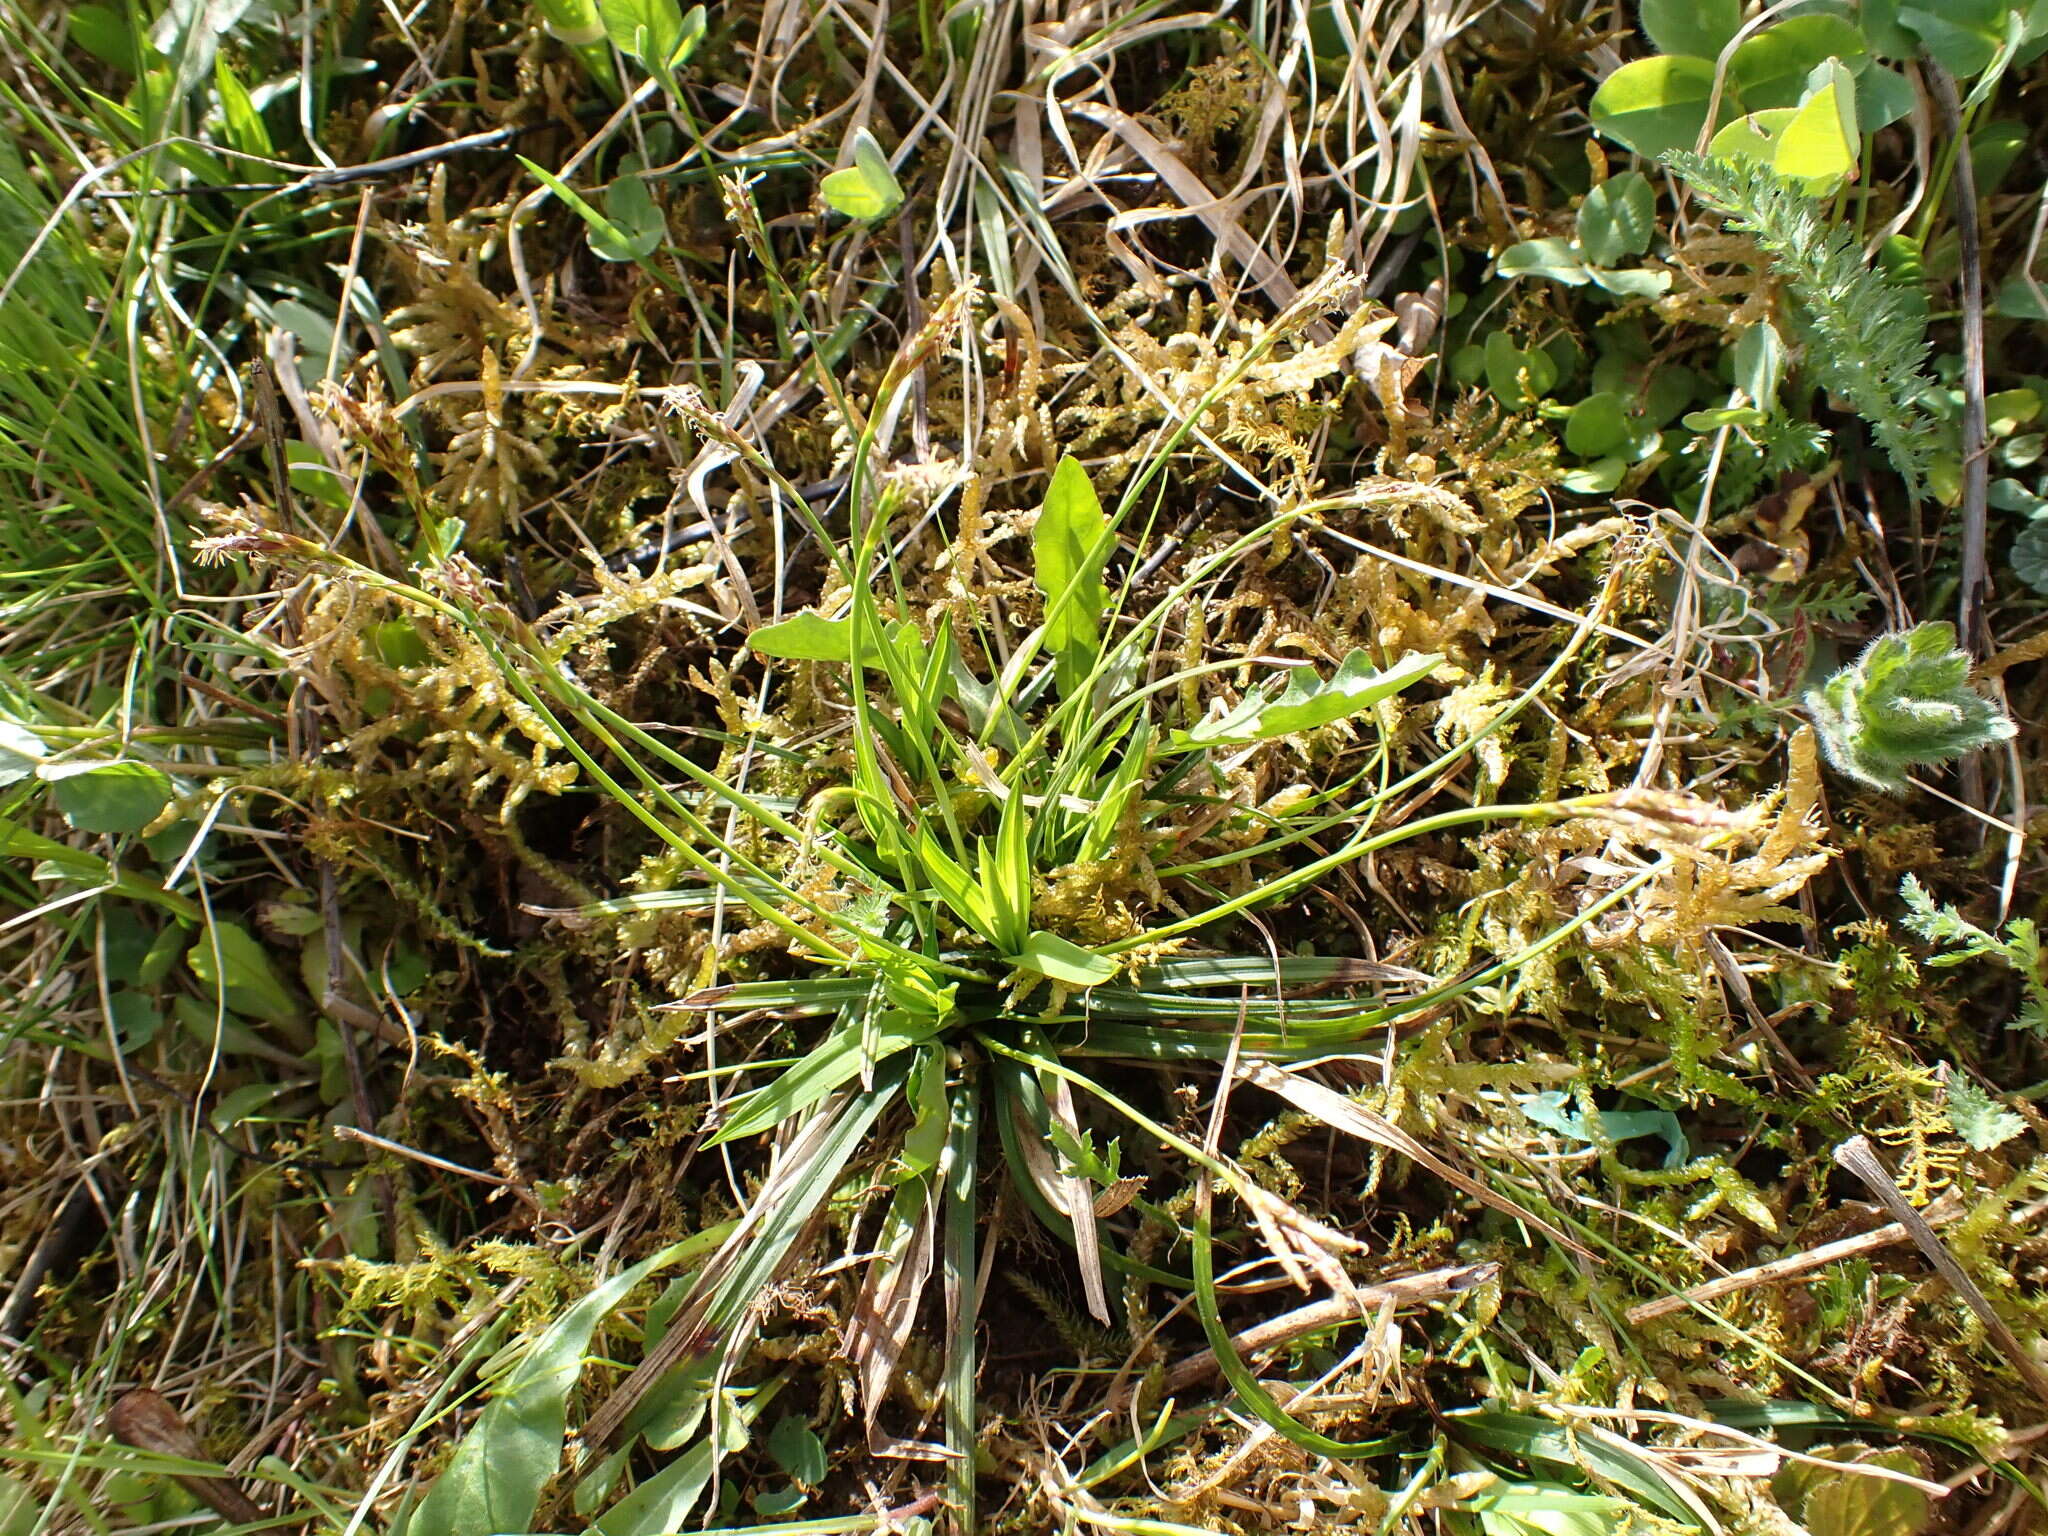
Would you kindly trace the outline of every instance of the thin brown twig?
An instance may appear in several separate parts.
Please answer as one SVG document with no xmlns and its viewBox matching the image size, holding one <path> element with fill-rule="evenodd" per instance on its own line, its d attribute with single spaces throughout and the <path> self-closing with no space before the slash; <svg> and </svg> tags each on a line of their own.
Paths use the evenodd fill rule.
<svg viewBox="0 0 2048 1536">
<path fill-rule="evenodd" d="M 1963 359 L 1963 464 L 1961 572 L 1957 625 L 1962 646 L 1978 658 L 1990 651 L 1982 611 L 1987 580 L 1988 437 L 1985 398 L 1985 351 L 1982 264 L 1977 198 L 1970 153 L 1965 147 L 1955 154 L 1952 185 L 1959 248 Z M 1960 143 L 1964 129 L 1954 80 L 1942 65 L 1928 57 L 1922 61 L 1923 72 L 1942 114 L 1945 131 Z"/>
<path fill-rule="evenodd" d="M 1344 1323 L 1359 1321 L 1383 1305 L 1416 1306 L 1449 1295 L 1471 1290 L 1498 1277 L 1500 1265 L 1485 1261 L 1477 1264 L 1451 1266 L 1357 1287 L 1349 1294 L 1336 1294 L 1244 1329 L 1231 1337 L 1234 1350 L 1242 1357 L 1285 1345 L 1308 1334 Z M 1166 1396 L 1183 1392 L 1214 1377 L 1220 1369 L 1215 1352 L 1206 1348 L 1168 1368 L 1160 1386 Z M 1113 1410 L 1127 1402 L 1134 1389 L 1126 1386 L 1109 1403 Z"/>
<path fill-rule="evenodd" d="M 1791 1279 L 1826 1265 L 1913 1240 L 1913 1234 L 1904 1224 L 1896 1222 L 1866 1232 L 1831 1242 L 1783 1258 L 1718 1277 L 1688 1289 L 1630 1308 L 1625 1317 L 1635 1326 L 1734 1293 Z M 1924 1213 L 1929 1226 L 1944 1225 L 1964 1213 L 1960 1200 L 1951 1192 Z"/>
</svg>

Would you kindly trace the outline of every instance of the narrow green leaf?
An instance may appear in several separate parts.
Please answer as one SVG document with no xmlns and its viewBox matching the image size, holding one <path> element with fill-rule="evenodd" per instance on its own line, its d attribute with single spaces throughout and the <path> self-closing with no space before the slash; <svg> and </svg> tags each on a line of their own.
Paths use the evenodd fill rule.
<svg viewBox="0 0 2048 1536">
<path fill-rule="evenodd" d="M 269 156 L 275 152 L 269 132 L 248 91 L 237 77 L 224 56 L 215 55 L 215 76 L 228 142 L 235 149 L 251 154 Z"/>
<path fill-rule="evenodd" d="M 996 908 L 984 886 L 944 849 L 926 826 L 920 824 L 913 830 L 912 845 L 928 879 L 957 918 L 986 942 L 1000 946 L 1000 925 Z"/>
<path fill-rule="evenodd" d="M 1256 694 L 1227 714 L 1204 721 L 1191 730 L 1175 734 L 1176 745 L 1226 744 L 1270 739 L 1320 727 L 1358 714 L 1420 681 L 1444 661 L 1440 654 L 1412 654 L 1381 673 L 1362 648 L 1349 654 L 1327 681 L 1306 667 L 1291 672 L 1286 688 L 1274 699 Z"/>
<path fill-rule="evenodd" d="M 710 1145 L 718 1145 L 765 1131 L 857 1078 L 869 1066 L 888 1059 L 935 1036 L 947 1021 L 943 1015 L 915 1015 L 891 1009 L 869 1035 L 865 1052 L 862 1029 L 842 1025 L 817 1049 L 769 1083 L 740 1099 Z"/>
<path fill-rule="evenodd" d="M 1119 965 L 1112 959 L 1098 955 L 1057 935 L 1040 930 L 1031 933 L 1018 953 L 1009 957 L 1012 964 L 1038 972 L 1066 986 L 1085 989 L 1112 979 L 1117 973 Z"/>
<path fill-rule="evenodd" d="M 520 162 L 555 195 L 583 219 L 591 234 L 601 236 L 611 248 L 623 250 L 630 246 L 632 238 L 628 232 L 587 201 L 563 180 L 521 154 Z"/>
<path fill-rule="evenodd" d="M 1030 819 L 1021 794 L 1012 792 L 1002 805 L 993 855 L 984 854 L 980 870 L 1000 929 L 996 941 L 999 947 L 1011 948 L 1021 944 L 1028 932 L 1032 893 L 1029 854 Z"/>
</svg>

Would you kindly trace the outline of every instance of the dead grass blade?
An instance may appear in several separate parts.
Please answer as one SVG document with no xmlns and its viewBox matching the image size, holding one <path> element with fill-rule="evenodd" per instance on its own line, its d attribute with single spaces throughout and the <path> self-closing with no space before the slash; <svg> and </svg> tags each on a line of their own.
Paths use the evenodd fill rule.
<svg viewBox="0 0 2048 1536">
<path fill-rule="evenodd" d="M 1282 1098 L 1301 1111 L 1342 1132 L 1403 1155 L 1484 1204 L 1531 1226 L 1579 1257 L 1597 1262 L 1597 1255 L 1563 1231 L 1516 1202 L 1498 1194 L 1457 1168 L 1398 1126 L 1352 1100 L 1312 1080 L 1262 1062 L 1241 1069 L 1243 1079 Z"/>
</svg>

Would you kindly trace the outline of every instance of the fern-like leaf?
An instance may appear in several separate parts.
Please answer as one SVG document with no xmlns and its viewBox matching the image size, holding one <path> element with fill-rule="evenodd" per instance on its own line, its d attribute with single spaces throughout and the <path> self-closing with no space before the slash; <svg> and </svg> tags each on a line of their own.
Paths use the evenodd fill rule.
<svg viewBox="0 0 2048 1536">
<path fill-rule="evenodd" d="M 1793 321 L 1805 342 L 1805 360 L 1824 389 L 1847 400 L 1867 423 L 1915 498 L 1925 490 L 1934 441 L 1932 422 L 1917 401 L 1932 382 L 1925 370 L 1929 349 L 1923 314 L 1911 289 L 1865 261 L 1851 229 L 1827 221 L 1822 206 L 1762 167 L 1742 166 L 1690 153 L 1672 152 L 1664 157 L 1704 200 L 1727 216 L 1735 229 L 1753 235 L 1799 303 Z"/>
</svg>

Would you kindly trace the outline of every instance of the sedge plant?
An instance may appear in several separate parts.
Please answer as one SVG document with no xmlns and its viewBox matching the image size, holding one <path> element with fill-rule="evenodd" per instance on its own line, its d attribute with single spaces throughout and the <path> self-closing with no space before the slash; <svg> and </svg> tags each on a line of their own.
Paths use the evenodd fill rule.
<svg viewBox="0 0 2048 1536">
<path fill-rule="evenodd" d="M 578 1506 L 604 1509 L 633 1445 L 726 1447 L 720 1372 L 743 1352 L 758 1300 L 853 1184 L 887 1197 L 851 1334 L 871 1422 L 933 1273 L 945 1287 L 941 1439 L 922 1450 L 945 1461 L 955 1528 L 974 1529 L 975 1345 L 985 1159 L 999 1159 L 1018 1205 L 1073 1254 L 1089 1312 L 1108 1323 L 1115 1275 L 1190 1293 L 1228 1382 L 1244 1406 L 1306 1449 L 1333 1455 L 1369 1448 L 1329 1438 L 1284 1409 L 1231 1346 L 1218 1301 L 1210 1190 L 1227 1192 L 1297 1274 L 1296 1254 L 1344 1241 L 1267 1191 L 1211 1137 L 1199 1143 L 1114 1089 L 1098 1069 L 1111 1062 L 1243 1071 L 1313 1113 L 1350 1102 L 1275 1068 L 1354 1053 L 1400 1019 L 1435 1009 L 1510 972 L 1628 898 L 1657 872 L 1654 864 L 1591 902 L 1528 951 L 1394 999 L 1287 995 L 1345 981 L 1342 959 L 1267 954 L 1240 920 L 1397 843 L 1494 823 L 1602 813 L 1612 800 L 1471 805 L 1401 821 L 1393 811 L 1503 727 L 1569 664 L 1599 620 L 1588 614 L 1537 677 L 1481 730 L 1398 776 L 1380 708 L 1433 673 L 1442 657 L 1348 655 L 1326 675 L 1308 669 L 1192 714 L 1203 683 L 1251 661 L 1242 655 L 1157 666 L 1168 624 L 1203 588 L 1295 526 L 1358 503 L 1344 496 L 1282 510 L 1192 561 L 1149 607 L 1107 572 L 1136 508 L 1180 434 L 1169 435 L 1108 509 L 1077 460 L 1059 463 L 1032 531 L 1036 624 L 921 622 L 906 590 L 894 493 L 870 488 L 877 408 L 853 453 L 851 529 L 837 538 L 793 495 L 834 568 L 837 601 L 756 629 L 750 648 L 774 666 L 815 669 L 851 714 L 846 768 L 795 813 L 692 759 L 584 688 L 554 648 L 451 557 L 417 586 L 353 565 L 348 577 L 467 632 L 594 784 L 663 843 L 682 874 L 671 890 L 632 897 L 634 909 L 734 904 L 783 937 L 794 971 L 704 986 L 678 1004 L 715 1020 L 774 1010 L 798 1048 L 724 1103 L 716 1144 L 774 1137 L 776 1152 L 745 1210 L 684 1286 L 662 1336 L 583 1428 Z M 1361 725 L 1365 763 L 1333 784 L 1248 818 L 1227 796 L 1226 773 L 1243 755 L 1350 720 Z M 1057 876 L 1141 859 L 1160 894 L 1156 916 L 1105 939 L 1050 896 Z M 502 1481 L 438 1485 L 416 1512 L 408 1536 L 474 1536 L 503 1527 Z M 1126 1133 L 1182 1165 L 1199 1194 L 1190 1217 L 1133 1194 L 1123 1169 Z M 597 1524 L 609 1536 L 673 1529 L 684 1511 L 643 1482 Z M 249 524 L 214 541 L 213 551 L 340 564 L 333 552 Z M 953 303 L 897 357 L 878 394 L 887 402 L 963 306 Z M 685 395 L 671 403 L 772 480 L 776 468 Z M 1432 1159 L 1471 1194 L 1565 1239 L 1533 1214 Z M 1232 837 L 1189 836 L 1189 808 L 1227 811 Z M 1408 1148 L 1360 1109 L 1346 1126 Z M 1139 1224 L 1167 1235 L 1132 1251 Z"/>
</svg>

